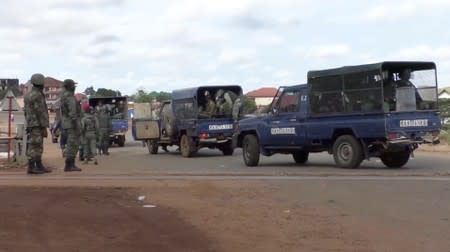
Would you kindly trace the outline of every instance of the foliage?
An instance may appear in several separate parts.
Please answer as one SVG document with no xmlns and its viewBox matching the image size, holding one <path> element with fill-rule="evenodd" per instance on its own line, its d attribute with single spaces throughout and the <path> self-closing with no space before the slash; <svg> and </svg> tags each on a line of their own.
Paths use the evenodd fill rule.
<svg viewBox="0 0 450 252">
<path fill-rule="evenodd" d="M 96 92 L 95 97 L 110 97 L 121 96 L 121 92 L 117 90 L 106 89 L 104 88 L 99 88 Z"/>
<path fill-rule="evenodd" d="M 439 135 L 440 142 L 443 143 L 450 144 L 449 133 L 447 131 L 443 130 L 442 129 Z"/>
<path fill-rule="evenodd" d="M 256 104 L 254 99 L 243 96 L 242 99 L 242 103 L 241 108 L 242 114 L 250 114 L 256 112 L 257 108 Z"/>
<path fill-rule="evenodd" d="M 160 102 L 171 99 L 171 94 L 167 92 L 158 92 L 154 91 L 150 92 L 146 92 L 142 89 L 140 89 L 134 94 L 130 97 L 130 100 L 132 100 L 135 102 L 139 103 L 148 102 L 150 103 L 155 101 Z"/>
<path fill-rule="evenodd" d="M 447 123 L 450 122 L 450 99 L 442 98 L 444 99 L 439 99 L 439 105 L 441 120 L 442 125 L 444 125 L 447 121 Z"/>
<path fill-rule="evenodd" d="M 96 93 L 96 91 L 93 86 L 89 86 L 91 87 L 86 88 L 84 92 L 84 94 L 86 94 L 88 96 L 95 97 Z"/>
</svg>

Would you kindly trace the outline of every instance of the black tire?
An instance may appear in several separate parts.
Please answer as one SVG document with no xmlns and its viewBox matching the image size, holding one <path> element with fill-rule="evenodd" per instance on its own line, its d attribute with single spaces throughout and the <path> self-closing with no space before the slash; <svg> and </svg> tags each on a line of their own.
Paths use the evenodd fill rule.
<svg viewBox="0 0 450 252">
<path fill-rule="evenodd" d="M 125 136 L 120 136 L 119 135 L 118 140 L 117 142 L 119 147 L 123 147 L 125 144 Z"/>
<path fill-rule="evenodd" d="M 156 141 L 152 140 L 148 140 L 147 143 L 148 150 L 150 154 L 154 155 L 158 153 L 158 143 Z"/>
<path fill-rule="evenodd" d="M 380 158 L 384 165 L 390 168 L 400 168 L 406 164 L 409 160 L 410 156 L 410 152 L 405 150 L 406 151 L 394 152 L 386 152 L 381 155 Z"/>
<path fill-rule="evenodd" d="M 299 164 L 303 164 L 307 162 L 309 157 L 309 152 L 305 151 L 297 151 L 299 152 L 292 153 L 293 158 L 295 162 L 295 163 Z"/>
<path fill-rule="evenodd" d="M 233 155 L 234 150 L 232 145 L 231 141 L 228 143 L 224 144 L 219 148 L 222 152 L 224 156 L 229 156 Z"/>
<path fill-rule="evenodd" d="M 344 168 L 357 168 L 363 160 L 363 153 L 362 146 L 354 136 L 350 135 L 342 135 L 336 139 L 333 145 L 333 156 L 337 167 Z"/>
<path fill-rule="evenodd" d="M 256 136 L 252 134 L 249 134 L 244 137 L 242 146 L 243 150 L 243 157 L 244 161 L 247 166 L 257 166 L 259 162 L 260 154 L 260 149 L 258 140 Z"/>
<path fill-rule="evenodd" d="M 180 143 L 180 151 L 183 157 L 191 157 L 195 152 L 195 147 L 193 139 L 185 134 L 183 135 L 182 135 Z"/>
</svg>

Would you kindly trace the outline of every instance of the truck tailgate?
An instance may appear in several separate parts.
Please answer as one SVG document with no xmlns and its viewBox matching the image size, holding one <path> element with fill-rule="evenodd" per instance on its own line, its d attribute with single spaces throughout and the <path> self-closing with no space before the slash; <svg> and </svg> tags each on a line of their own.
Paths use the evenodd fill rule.
<svg viewBox="0 0 450 252">
<path fill-rule="evenodd" d="M 132 130 L 133 138 L 136 140 L 160 139 L 160 131 L 159 120 L 145 119 L 134 119 L 132 122 Z"/>
</svg>

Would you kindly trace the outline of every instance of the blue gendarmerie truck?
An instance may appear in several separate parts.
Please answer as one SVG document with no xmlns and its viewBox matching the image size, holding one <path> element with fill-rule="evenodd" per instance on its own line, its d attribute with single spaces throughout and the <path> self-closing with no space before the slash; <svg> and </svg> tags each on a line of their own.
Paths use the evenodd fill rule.
<svg viewBox="0 0 450 252">
<path fill-rule="evenodd" d="M 232 144 L 233 125 L 232 112 L 231 108 L 226 112 L 220 112 L 219 107 L 214 108 L 212 113 L 206 113 L 207 109 L 207 96 L 215 103 L 222 94 L 232 93 L 234 98 L 242 96 L 242 88 L 237 85 L 229 85 L 227 86 L 203 86 L 176 90 L 172 91 L 172 98 L 168 101 L 162 102 L 156 115 L 152 115 L 149 103 L 146 109 L 137 109 L 142 107 L 135 103 L 135 115 L 132 121 L 132 132 L 134 139 L 146 142 L 150 154 L 157 154 L 160 146 L 167 152 L 167 146 L 178 146 L 183 157 L 191 157 L 201 148 L 219 149 L 225 155 L 232 155 L 234 150 Z M 139 110 L 148 111 L 143 113 Z"/>
<path fill-rule="evenodd" d="M 281 87 L 273 101 L 269 113 L 250 118 L 242 119 L 237 123 L 233 137 L 233 146 L 243 148 L 243 158 L 246 166 L 258 166 L 260 154 L 267 156 L 279 153 L 292 155 L 295 162 L 301 164 L 307 162 L 309 153 L 326 151 L 333 155 L 336 166 L 344 168 L 357 168 L 364 159 L 378 156 L 387 167 L 402 167 L 407 163 L 414 150 L 422 143 L 437 143 L 441 125 L 438 107 L 438 99 L 436 65 L 432 62 L 381 62 L 381 63 L 343 67 L 332 69 L 308 72 L 307 84 L 285 87 Z"/>
</svg>

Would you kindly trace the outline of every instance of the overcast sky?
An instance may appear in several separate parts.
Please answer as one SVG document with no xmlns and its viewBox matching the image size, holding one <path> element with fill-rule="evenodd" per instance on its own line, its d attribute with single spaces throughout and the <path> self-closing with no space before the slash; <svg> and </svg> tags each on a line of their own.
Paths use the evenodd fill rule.
<svg viewBox="0 0 450 252">
<path fill-rule="evenodd" d="M 436 61 L 438 68 L 438 79 L 440 86 L 450 86 L 450 0 L 407 1 L 377 0 L 370 1 L 344 0 L 173 0 L 160 1 L 122 0 L 16 0 L 12 1 L 2 0 L 0 12 L 0 78 L 19 78 L 21 83 L 26 82 L 35 71 L 59 79 L 71 78 L 80 83 L 76 91 L 81 92 L 87 87 L 116 89 L 125 94 L 133 94 L 139 87 L 149 91 L 170 91 L 177 88 L 201 85 L 226 84 L 241 84 L 246 92 L 264 86 L 274 86 L 305 83 L 307 70 L 320 69 L 388 60 L 419 60 Z"/>
</svg>

